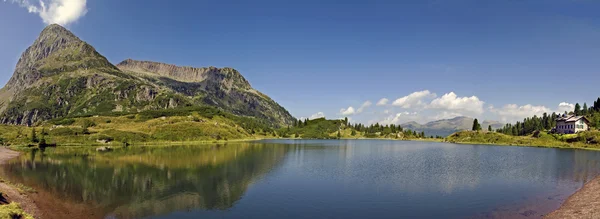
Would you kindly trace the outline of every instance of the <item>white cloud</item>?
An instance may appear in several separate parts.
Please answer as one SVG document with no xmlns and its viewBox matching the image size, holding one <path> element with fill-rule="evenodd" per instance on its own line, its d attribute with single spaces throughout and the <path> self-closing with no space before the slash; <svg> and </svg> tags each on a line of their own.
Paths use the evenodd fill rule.
<svg viewBox="0 0 600 219">
<path fill-rule="evenodd" d="M 356 113 L 355 109 L 354 108 L 350 106 L 351 107 L 346 108 L 348 109 L 341 108 L 343 109 L 340 109 L 340 114 L 344 116 L 352 115 Z"/>
<path fill-rule="evenodd" d="M 369 101 L 365 101 L 358 109 L 353 108 L 355 107 L 350 106 L 347 108 L 343 108 L 339 111 L 341 115 L 345 116 L 357 114 L 361 113 L 367 108 L 371 106 L 373 104 Z"/>
<path fill-rule="evenodd" d="M 314 114 L 309 117 L 310 120 L 321 118 L 324 118 L 325 116 L 326 115 L 322 112 L 318 112 Z"/>
<path fill-rule="evenodd" d="M 457 111 L 461 112 L 478 114 L 482 114 L 484 110 L 483 108 L 484 102 L 480 100 L 477 96 L 465 97 L 459 97 L 453 92 L 445 94 L 441 97 L 435 99 L 430 103 L 429 108 L 436 109 L 440 109 L 452 111 Z"/>
<path fill-rule="evenodd" d="M 379 106 L 383 106 L 387 104 L 388 104 L 389 100 L 390 99 L 384 98 L 383 98 L 379 100 L 376 105 Z"/>
<path fill-rule="evenodd" d="M 527 117 L 531 117 L 535 115 L 541 116 L 544 113 L 552 112 L 552 110 L 544 106 L 536 106 L 529 104 L 520 106 L 515 104 L 508 104 L 498 109 L 491 107 L 490 111 L 498 115 L 502 121 L 507 122 L 512 122 L 519 121 Z"/>
<path fill-rule="evenodd" d="M 380 121 L 379 120 L 379 124 L 387 125 L 388 124 L 399 124 L 404 122 L 413 121 L 417 119 L 417 112 L 400 112 L 389 116 Z"/>
<path fill-rule="evenodd" d="M 427 98 L 435 98 L 437 94 L 433 93 L 432 93 L 428 90 L 423 90 L 425 91 L 420 91 L 412 93 L 406 96 L 396 99 L 392 104 L 392 105 L 397 106 L 404 108 L 413 108 L 423 106 L 426 104 L 422 101 Z"/>
<path fill-rule="evenodd" d="M 18 5 L 27 9 L 29 13 L 34 13 L 39 15 L 42 19 L 44 23 L 49 24 L 54 24 L 67 25 L 71 23 L 76 21 L 87 13 L 87 7 L 86 9 L 87 0 L 39 0 L 39 4 L 34 4 L 27 0 L 9 0 L 10 2 L 17 3 Z M 5 2 L 8 0 L 4 0 Z"/>
<path fill-rule="evenodd" d="M 364 102 L 357 110 L 357 113 L 361 113 L 367 108 L 371 106 L 373 104 L 369 101 Z"/>
<path fill-rule="evenodd" d="M 561 113 L 561 114 L 565 112 L 565 111 L 569 112 L 574 111 L 575 105 L 570 103 L 562 102 L 558 105 L 558 107 L 556 111 L 557 113 Z"/>
</svg>

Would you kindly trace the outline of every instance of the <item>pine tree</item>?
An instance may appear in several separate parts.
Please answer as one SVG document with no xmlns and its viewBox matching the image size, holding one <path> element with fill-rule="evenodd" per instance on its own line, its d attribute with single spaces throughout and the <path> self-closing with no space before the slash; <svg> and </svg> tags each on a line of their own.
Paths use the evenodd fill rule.
<svg viewBox="0 0 600 219">
<path fill-rule="evenodd" d="M 36 134 L 35 128 L 32 128 L 31 138 L 31 142 L 35 143 L 39 142 L 38 141 Z"/>
<path fill-rule="evenodd" d="M 474 119 L 473 125 L 472 127 L 472 131 L 477 131 L 481 130 L 481 125 L 479 124 L 477 119 Z"/>
<path fill-rule="evenodd" d="M 581 105 L 580 107 L 579 103 L 576 103 L 574 111 L 575 116 L 580 116 L 581 114 Z"/>
<path fill-rule="evenodd" d="M 587 103 L 584 103 L 582 111 L 582 115 L 586 116 L 588 114 L 588 110 Z"/>
<path fill-rule="evenodd" d="M 347 127 L 348 125 L 348 117 L 345 117 L 344 119 L 344 123 Z"/>
<path fill-rule="evenodd" d="M 492 128 L 490 124 L 488 127 L 488 131 L 491 132 L 492 132 Z"/>
</svg>

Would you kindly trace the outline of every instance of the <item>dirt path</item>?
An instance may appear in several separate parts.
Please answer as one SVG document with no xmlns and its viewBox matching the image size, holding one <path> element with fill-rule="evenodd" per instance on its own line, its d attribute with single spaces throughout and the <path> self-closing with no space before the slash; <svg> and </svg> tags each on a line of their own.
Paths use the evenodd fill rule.
<svg viewBox="0 0 600 219">
<path fill-rule="evenodd" d="M 0 182 L 0 191 L 5 195 L 2 195 L 11 202 L 15 202 L 19 203 L 22 208 L 28 213 L 37 218 L 39 218 L 40 212 L 33 200 L 24 194 L 20 194 L 18 190 L 9 185 L 5 183 Z M 16 157 L 20 154 L 19 153 L 8 149 L 4 147 L 0 147 L 0 165 L 6 163 L 7 161 Z"/>
<path fill-rule="evenodd" d="M 589 182 L 581 189 L 567 199 L 559 209 L 551 213 L 544 217 L 548 219 L 595 219 L 600 218 L 600 177 L 596 177 L 596 178 Z"/>
</svg>

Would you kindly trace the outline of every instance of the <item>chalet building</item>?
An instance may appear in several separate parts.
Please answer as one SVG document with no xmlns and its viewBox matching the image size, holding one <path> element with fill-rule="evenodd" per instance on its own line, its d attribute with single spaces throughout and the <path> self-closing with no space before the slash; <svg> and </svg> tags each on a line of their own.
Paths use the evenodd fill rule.
<svg viewBox="0 0 600 219">
<path fill-rule="evenodd" d="M 556 120 L 556 125 L 555 130 L 557 133 L 566 134 L 572 134 L 577 133 L 583 131 L 588 131 L 590 126 L 590 121 L 583 116 L 563 115 L 559 116 Z"/>
</svg>

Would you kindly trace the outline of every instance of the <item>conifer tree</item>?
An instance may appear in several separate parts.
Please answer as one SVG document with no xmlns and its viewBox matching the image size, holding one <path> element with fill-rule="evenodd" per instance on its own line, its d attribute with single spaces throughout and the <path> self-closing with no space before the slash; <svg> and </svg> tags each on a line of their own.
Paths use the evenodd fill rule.
<svg viewBox="0 0 600 219">
<path fill-rule="evenodd" d="M 576 103 L 574 111 L 575 116 L 577 116 L 581 115 L 581 105 L 580 107 L 579 103 Z"/>
<path fill-rule="evenodd" d="M 481 125 L 479 124 L 477 119 L 474 119 L 473 125 L 472 127 L 472 131 L 477 131 L 481 130 Z"/>
<path fill-rule="evenodd" d="M 31 138 L 31 142 L 35 143 L 39 142 L 38 141 L 36 134 L 35 128 L 32 128 Z"/>
<path fill-rule="evenodd" d="M 584 103 L 582 111 L 582 115 L 584 115 L 584 116 L 588 114 L 588 110 L 587 103 Z"/>
<path fill-rule="evenodd" d="M 492 132 L 492 128 L 490 124 L 488 127 L 488 131 L 491 132 Z"/>
</svg>

